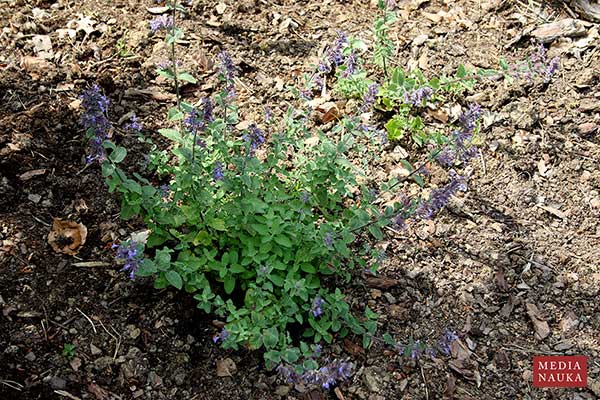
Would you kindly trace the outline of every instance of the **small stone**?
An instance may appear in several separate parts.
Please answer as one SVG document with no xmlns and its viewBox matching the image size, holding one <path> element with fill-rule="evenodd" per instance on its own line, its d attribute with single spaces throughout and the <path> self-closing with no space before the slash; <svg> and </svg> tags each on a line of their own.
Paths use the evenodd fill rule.
<svg viewBox="0 0 600 400">
<path fill-rule="evenodd" d="M 363 376 L 363 381 L 365 385 L 370 392 L 378 393 L 381 392 L 382 387 L 382 372 L 381 368 L 377 367 L 368 367 L 364 369 Z"/>
<path fill-rule="evenodd" d="M 108 356 L 104 356 L 99 358 L 94 361 L 94 365 L 95 365 L 97 369 L 104 369 L 112 365 L 113 365 L 114 361 L 112 357 Z"/>
<path fill-rule="evenodd" d="M 161 377 L 154 371 L 150 371 L 148 375 L 147 382 L 153 387 L 157 387 L 162 385 L 163 383 L 163 381 Z"/>
<path fill-rule="evenodd" d="M 387 292 L 386 291 L 383 295 L 390 304 L 394 304 L 398 301 L 397 300 L 391 293 Z"/>
<path fill-rule="evenodd" d="M 133 339 L 137 339 L 141 333 L 141 330 L 139 328 L 135 327 L 130 331 L 130 337 Z"/>
<path fill-rule="evenodd" d="M 50 379 L 50 385 L 53 389 L 57 390 L 61 390 L 66 388 L 66 383 L 67 383 L 65 379 L 55 376 Z"/>
<path fill-rule="evenodd" d="M 30 352 L 25 355 L 25 357 L 26 359 L 32 362 L 35 361 L 36 357 L 34 353 L 32 352 Z"/>
<path fill-rule="evenodd" d="M 78 357 L 74 357 L 69 363 L 73 370 L 76 372 L 78 371 L 82 364 L 82 360 Z"/>
<path fill-rule="evenodd" d="M 279 385 L 275 390 L 275 394 L 279 396 L 287 396 L 287 395 L 291 389 L 291 387 L 287 385 Z"/>
<path fill-rule="evenodd" d="M 591 207 L 596 209 L 600 209 L 600 198 L 597 197 L 590 200 L 590 205 Z"/>
<path fill-rule="evenodd" d="M 381 297 L 382 296 L 382 292 L 380 290 L 376 289 L 372 289 L 370 293 L 370 294 L 373 299 L 377 299 Z"/>
<path fill-rule="evenodd" d="M 29 200 L 37 204 L 38 203 L 40 202 L 41 198 L 41 196 L 37 194 L 29 194 L 28 197 Z"/>
<path fill-rule="evenodd" d="M 92 355 L 97 356 L 95 355 L 100 355 L 102 352 L 102 350 L 97 347 L 93 344 L 90 344 L 90 350 Z"/>
<path fill-rule="evenodd" d="M 591 122 L 587 122 L 587 123 L 580 124 L 578 127 L 579 133 L 583 136 L 587 136 L 591 135 L 597 131 L 598 131 L 599 126 L 596 124 Z"/>
</svg>

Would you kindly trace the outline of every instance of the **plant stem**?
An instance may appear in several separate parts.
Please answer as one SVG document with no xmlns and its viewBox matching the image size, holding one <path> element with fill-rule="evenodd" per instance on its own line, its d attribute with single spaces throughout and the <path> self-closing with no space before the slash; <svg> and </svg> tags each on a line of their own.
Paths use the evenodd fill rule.
<svg viewBox="0 0 600 400">
<path fill-rule="evenodd" d="M 171 29 L 171 35 L 173 39 L 171 45 L 171 59 L 173 68 L 174 82 L 176 94 L 177 108 L 181 112 L 181 103 L 179 85 L 178 79 L 176 58 L 175 45 L 175 34 L 176 26 L 175 22 L 176 14 L 176 2 L 174 2 L 172 6 L 171 11 L 173 22 Z"/>
</svg>

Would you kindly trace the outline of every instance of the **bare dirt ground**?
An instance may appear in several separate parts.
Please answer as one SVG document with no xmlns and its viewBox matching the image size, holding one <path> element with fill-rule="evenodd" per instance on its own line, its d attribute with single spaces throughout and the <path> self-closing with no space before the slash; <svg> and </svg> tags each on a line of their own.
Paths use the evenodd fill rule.
<svg viewBox="0 0 600 400">
<path fill-rule="evenodd" d="M 371 399 L 593 399 L 600 396 L 600 100 L 600 26 L 581 20 L 546 41 L 550 56 L 561 56 L 561 71 L 550 84 L 507 85 L 500 82 L 482 83 L 465 102 L 478 102 L 487 110 L 481 155 L 472 166 L 469 191 L 454 200 L 435 220 L 413 224 L 405 232 L 388 231 L 382 246 L 388 254 L 378 281 L 356 282 L 346 289 L 356 304 L 367 304 L 380 313 L 380 328 L 406 344 L 411 339 L 434 344 L 449 328 L 460 335 L 450 357 L 404 357 L 377 343 L 366 351 L 350 337 L 327 351 L 357 363 L 356 374 L 333 392 L 288 385 L 263 367 L 261 354 L 223 351 L 210 340 L 216 329 L 210 317 L 197 310 L 191 296 L 171 290 L 155 291 L 148 280 L 130 281 L 114 262 L 109 245 L 140 227 L 121 222 L 117 198 L 107 193 L 97 167 L 85 167 L 85 139 L 79 124 L 78 94 L 96 81 L 111 99 L 111 117 L 115 122 L 134 110 L 149 134 L 158 128 L 174 95 L 167 84 L 155 78 L 154 65 L 166 57 L 160 38 L 150 35 L 153 1 L 42 1 L 4 0 L 0 2 L 0 380 L 1 399 Z M 224 0 L 195 2 L 183 24 L 187 39 L 184 61 L 201 82 L 184 90 L 184 96 L 192 101 L 215 90 L 217 80 L 213 66 L 217 52 L 228 49 L 240 70 L 238 93 L 248 115 L 259 114 L 264 103 L 281 113 L 293 99 L 286 87 L 311 66 L 339 29 L 370 42 L 376 5 L 367 1 Z M 496 68 L 502 56 L 512 63 L 524 59 L 537 48 L 531 41 L 537 26 L 576 17 L 566 4 L 491 0 L 427 1 L 398 1 L 399 20 L 393 30 L 399 66 L 419 66 L 428 76 L 455 71 L 458 64 L 486 68 Z M 532 356 L 545 354 L 588 355 L 589 386 L 584 389 L 535 389 L 531 385 Z M 54 217 L 75 220 L 88 227 L 88 239 L 76 257 L 57 254 L 46 241 Z M 383 171 L 396 168 L 398 147 L 403 145 L 411 156 L 420 150 L 401 142 L 382 149 Z M 131 169 L 144 163 L 141 146 L 123 131 L 115 133 L 132 151 Z M 228 377 L 217 376 L 216 362 L 229 358 L 235 365 Z M 75 346 L 72 355 L 62 354 L 65 344 Z"/>
</svg>

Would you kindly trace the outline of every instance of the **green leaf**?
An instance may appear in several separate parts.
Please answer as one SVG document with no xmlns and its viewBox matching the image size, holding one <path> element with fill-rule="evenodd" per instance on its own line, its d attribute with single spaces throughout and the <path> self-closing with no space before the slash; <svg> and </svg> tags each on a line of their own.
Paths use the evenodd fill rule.
<svg viewBox="0 0 600 400">
<path fill-rule="evenodd" d="M 109 158 L 115 163 L 120 163 L 126 156 L 127 152 L 125 148 L 120 146 L 114 149 L 111 153 Z"/>
<path fill-rule="evenodd" d="M 183 284 L 181 276 L 175 271 L 171 270 L 166 272 L 165 276 L 168 282 L 172 285 L 178 289 L 181 289 Z"/>
<path fill-rule="evenodd" d="M 144 259 L 140 264 L 140 265 L 138 269 L 135 274 L 136 276 L 145 277 L 149 276 L 157 272 L 158 270 L 155 264 L 152 260 L 148 259 Z"/>
<path fill-rule="evenodd" d="M 224 284 L 224 289 L 227 294 L 231 294 L 233 291 L 235 287 L 235 284 L 236 280 L 234 276 L 230 274 L 229 274 L 225 277 Z"/>
<path fill-rule="evenodd" d="M 227 231 L 224 220 L 218 218 L 214 218 L 207 221 L 207 225 L 214 229 L 218 231 Z"/>
<path fill-rule="evenodd" d="M 381 230 L 378 226 L 374 225 L 370 225 L 368 228 L 368 231 L 378 240 L 382 240 L 383 238 L 383 234 Z"/>
<path fill-rule="evenodd" d="M 299 358 L 298 349 L 294 348 L 292 349 L 288 349 L 284 350 L 283 354 L 283 358 L 286 362 L 291 364 L 296 362 Z"/>
<path fill-rule="evenodd" d="M 141 185 L 137 182 L 131 179 L 128 179 L 123 181 L 123 185 L 126 189 L 130 191 L 141 195 L 143 194 Z"/>
<path fill-rule="evenodd" d="M 160 68 L 156 70 L 156 71 L 158 75 L 170 80 L 174 80 L 174 76 L 172 71 L 169 67 L 169 69 L 160 69 Z"/>
<path fill-rule="evenodd" d="M 274 241 L 280 245 L 288 248 L 292 247 L 292 243 L 290 239 L 287 236 L 283 235 L 279 235 L 274 237 Z"/>
<path fill-rule="evenodd" d="M 279 335 L 278 331 L 276 327 L 273 327 L 263 330 L 263 343 L 265 347 L 265 348 L 270 349 L 274 348 L 277 344 L 279 340 Z"/>
<path fill-rule="evenodd" d="M 115 166 L 109 162 L 107 161 L 106 161 L 102 163 L 102 175 L 105 177 L 112 175 L 115 170 Z"/>
<path fill-rule="evenodd" d="M 175 107 L 168 109 L 168 121 L 175 121 L 183 119 L 185 115 L 184 114 L 183 112 L 176 107 Z"/>
<path fill-rule="evenodd" d="M 178 79 L 180 79 L 180 80 L 194 84 L 198 83 L 197 82 L 197 80 L 190 74 L 186 72 L 180 72 L 182 73 L 178 73 Z"/>
<path fill-rule="evenodd" d="M 173 141 L 177 142 L 184 145 L 184 141 L 180 132 L 174 129 L 166 128 L 162 128 L 164 129 L 159 129 L 158 132 L 163 136 Z"/>
</svg>

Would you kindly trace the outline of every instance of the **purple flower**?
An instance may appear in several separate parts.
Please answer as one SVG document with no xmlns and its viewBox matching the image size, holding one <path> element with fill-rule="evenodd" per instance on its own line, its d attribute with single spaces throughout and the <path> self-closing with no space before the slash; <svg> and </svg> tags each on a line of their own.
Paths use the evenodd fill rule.
<svg viewBox="0 0 600 400">
<path fill-rule="evenodd" d="M 325 245 L 326 246 L 331 248 L 333 245 L 334 241 L 334 237 L 332 232 L 327 232 L 324 237 L 323 241 Z"/>
<path fill-rule="evenodd" d="M 253 156 L 257 148 L 265 142 L 264 132 L 260 129 L 253 123 L 248 127 L 247 132 L 242 136 L 244 141 L 249 145 L 248 152 L 248 156 Z"/>
<path fill-rule="evenodd" d="M 375 103 L 376 97 L 379 91 L 379 85 L 376 83 L 372 83 L 374 84 L 369 85 L 366 93 L 363 98 L 362 104 L 359 110 L 360 114 L 370 111 Z"/>
<path fill-rule="evenodd" d="M 355 73 L 357 58 L 356 60 L 356 55 L 354 51 L 353 51 L 345 58 L 344 62 L 345 70 L 341 73 L 342 77 L 347 78 L 354 74 Z"/>
<path fill-rule="evenodd" d="M 117 250 L 116 255 L 117 260 L 126 262 L 125 263 L 121 271 L 129 271 L 131 279 L 134 279 L 140 263 L 143 258 L 143 254 L 139 253 L 138 249 L 140 246 L 140 244 L 134 241 L 128 241 L 118 245 L 114 244 L 112 248 Z"/>
<path fill-rule="evenodd" d="M 214 109 L 214 106 L 210 98 L 202 98 L 201 102 L 202 104 L 202 110 L 198 112 L 198 109 L 194 108 L 190 111 L 189 115 L 184 119 L 184 123 L 192 134 L 196 134 L 200 132 L 205 132 L 209 124 L 214 121 L 214 117 L 213 113 Z"/>
<path fill-rule="evenodd" d="M 164 184 L 160 186 L 159 189 L 160 194 L 163 199 L 168 197 L 170 192 L 170 187 L 168 184 Z"/>
<path fill-rule="evenodd" d="M 416 214 L 423 219 L 429 219 L 437 211 L 447 205 L 451 197 L 455 195 L 459 191 L 466 191 L 467 188 L 466 183 L 466 178 L 458 175 L 453 171 L 450 171 L 451 181 L 445 186 L 441 188 L 433 190 L 428 200 L 420 203 L 416 210 Z"/>
<path fill-rule="evenodd" d="M 458 118 L 462 128 L 454 131 L 451 137 L 451 142 L 444 147 L 436 157 L 436 158 L 442 165 L 451 166 L 457 158 L 463 161 L 467 161 L 477 154 L 477 147 L 471 143 L 472 138 L 477 122 L 481 115 L 481 107 L 476 104 L 469 106 L 468 110 L 462 114 Z"/>
<path fill-rule="evenodd" d="M 142 130 L 142 126 L 139 122 L 138 118 L 136 114 L 132 114 L 130 118 L 130 123 L 129 123 L 125 125 L 126 129 L 133 131 L 139 132 Z"/>
<path fill-rule="evenodd" d="M 217 343 L 219 341 L 224 341 L 228 338 L 230 334 L 228 330 L 224 328 L 223 328 L 221 332 L 213 336 L 212 341 L 213 339 L 213 343 Z"/>
<path fill-rule="evenodd" d="M 230 55 L 227 51 L 223 51 L 217 54 L 220 64 L 219 68 L 221 76 L 225 81 L 231 84 L 236 76 L 237 71 L 232 59 Z"/>
<path fill-rule="evenodd" d="M 150 22 L 150 27 L 152 32 L 155 33 L 160 30 L 164 29 L 166 30 L 170 29 L 174 26 L 174 22 L 172 16 L 162 15 L 157 17 Z"/>
<path fill-rule="evenodd" d="M 445 355 L 449 355 L 451 351 L 451 346 L 453 342 L 459 339 L 458 335 L 454 331 L 450 330 L 447 330 L 441 339 L 438 344 L 438 347 Z"/>
<path fill-rule="evenodd" d="M 302 203 L 306 204 L 308 203 L 310 199 L 310 195 L 308 191 L 304 190 L 301 195 L 301 199 Z"/>
<path fill-rule="evenodd" d="M 279 365 L 276 369 L 279 375 L 289 383 L 301 383 L 305 385 L 312 385 L 319 386 L 325 389 L 329 389 L 342 381 L 349 379 L 352 375 L 355 367 L 352 363 L 343 361 L 335 360 L 319 368 L 312 370 L 306 370 L 299 375 L 291 366 Z"/>
<path fill-rule="evenodd" d="M 318 318 L 323 312 L 322 308 L 321 308 L 325 302 L 321 297 L 317 295 L 314 299 L 311 307 L 310 312 L 313 316 L 313 317 Z"/>
<path fill-rule="evenodd" d="M 90 154 L 86 157 L 88 164 L 96 160 L 101 161 L 106 160 L 106 153 L 103 144 L 106 139 L 108 139 L 110 130 L 112 128 L 111 124 L 106 116 L 109 104 L 108 98 L 102 94 L 101 89 L 95 84 L 85 91 L 80 97 L 84 111 L 81 117 L 81 123 L 86 131 L 88 138 L 89 136 Z"/>
<path fill-rule="evenodd" d="M 330 65 L 338 66 L 338 65 L 342 64 L 343 60 L 343 51 L 346 46 L 348 42 L 348 39 L 345 33 L 339 31 L 338 36 L 334 43 L 328 50 L 326 54 L 326 59 Z"/>
<path fill-rule="evenodd" d="M 550 62 L 546 68 L 543 75 L 544 75 L 544 83 L 548 83 L 555 72 L 559 70 L 560 66 L 560 58 L 558 57 L 554 57 Z"/>
<path fill-rule="evenodd" d="M 215 182 L 224 180 L 223 168 L 223 164 L 219 162 L 215 162 L 214 164 L 213 173 L 213 181 Z"/>
<path fill-rule="evenodd" d="M 271 109 L 268 105 L 265 105 L 264 108 L 264 119 L 266 124 L 270 124 L 273 118 L 273 113 Z"/>
<path fill-rule="evenodd" d="M 411 92 L 404 92 L 404 102 L 407 104 L 411 104 L 418 107 L 423 105 L 423 101 L 427 101 L 433 94 L 433 90 L 429 87 L 425 86 L 417 89 Z"/>
</svg>

